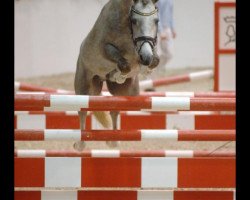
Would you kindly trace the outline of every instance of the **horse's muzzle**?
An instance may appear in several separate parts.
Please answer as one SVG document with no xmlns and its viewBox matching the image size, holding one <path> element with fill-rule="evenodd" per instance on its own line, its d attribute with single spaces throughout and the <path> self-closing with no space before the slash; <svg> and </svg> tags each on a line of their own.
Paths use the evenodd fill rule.
<svg viewBox="0 0 250 200">
<path fill-rule="evenodd" d="M 140 59 L 142 64 L 146 66 L 148 66 L 152 63 L 153 57 L 152 55 L 140 55 Z"/>
</svg>

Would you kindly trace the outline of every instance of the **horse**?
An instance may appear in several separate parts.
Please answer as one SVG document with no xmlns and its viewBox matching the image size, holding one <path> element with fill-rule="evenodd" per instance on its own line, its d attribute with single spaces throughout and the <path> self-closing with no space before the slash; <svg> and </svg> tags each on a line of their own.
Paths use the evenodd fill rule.
<svg viewBox="0 0 250 200">
<path fill-rule="evenodd" d="M 153 69 L 157 67 L 159 63 L 159 57 L 157 54 L 157 35 L 159 18 L 158 17 L 158 10 L 156 4 L 158 0 L 109 0 L 102 10 L 92 29 L 82 43 L 80 48 L 80 52 L 78 57 L 74 83 L 75 91 L 76 95 L 100 95 L 103 87 L 103 82 L 106 81 L 107 87 L 110 93 L 115 96 L 134 96 L 139 95 L 139 80 L 138 76 L 140 73 L 145 74 L 151 73 Z M 110 113 L 104 112 L 94 112 L 95 117 L 107 129 L 117 129 L 117 119 L 120 112 L 112 111 Z M 87 112 L 79 111 L 80 127 L 84 131 Z M 111 147 L 117 146 L 117 142 L 106 142 Z M 85 145 L 81 141 L 81 146 L 75 147 L 77 149 L 83 149 Z"/>
</svg>

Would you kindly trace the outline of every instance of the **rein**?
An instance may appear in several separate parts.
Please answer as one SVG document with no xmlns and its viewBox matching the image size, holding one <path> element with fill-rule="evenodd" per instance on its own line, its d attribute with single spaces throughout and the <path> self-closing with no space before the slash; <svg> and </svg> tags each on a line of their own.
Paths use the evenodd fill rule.
<svg viewBox="0 0 250 200">
<path fill-rule="evenodd" d="M 143 42 L 140 47 L 139 49 L 139 53 L 141 49 L 144 44 L 145 43 L 149 43 L 152 49 L 153 49 L 155 45 L 156 47 L 157 41 L 157 32 L 156 35 L 154 38 L 150 36 L 142 36 L 135 38 L 134 37 L 133 29 L 132 24 L 132 19 L 131 21 L 132 15 L 133 12 L 139 15 L 143 16 L 147 17 L 145 16 L 150 16 L 158 12 L 158 10 L 156 7 L 155 10 L 149 13 L 144 13 L 137 10 L 133 7 L 131 7 L 130 16 L 130 24 L 131 28 L 130 26 L 131 31 L 132 39 L 135 46 L 136 47 L 138 42 L 140 41 L 144 41 Z"/>
</svg>

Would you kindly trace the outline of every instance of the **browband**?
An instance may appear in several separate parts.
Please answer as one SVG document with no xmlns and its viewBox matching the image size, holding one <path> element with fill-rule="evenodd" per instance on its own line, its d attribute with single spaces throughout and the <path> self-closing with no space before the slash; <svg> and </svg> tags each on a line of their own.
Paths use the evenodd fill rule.
<svg viewBox="0 0 250 200">
<path fill-rule="evenodd" d="M 153 11 L 149 13 L 144 13 L 137 10 L 132 7 L 131 9 L 133 12 L 142 16 L 150 16 L 158 12 L 158 9 L 157 8 Z"/>
</svg>

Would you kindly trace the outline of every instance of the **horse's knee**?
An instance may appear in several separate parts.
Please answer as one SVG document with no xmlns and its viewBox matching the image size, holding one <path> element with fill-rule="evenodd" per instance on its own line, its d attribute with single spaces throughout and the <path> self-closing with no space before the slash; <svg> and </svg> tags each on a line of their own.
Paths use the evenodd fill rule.
<svg viewBox="0 0 250 200">
<path fill-rule="evenodd" d="M 126 79 L 126 81 L 122 84 L 118 84 L 114 82 L 108 81 L 107 79 L 107 86 L 109 91 L 112 95 L 123 96 L 134 96 L 139 95 L 139 82 L 138 77 L 134 78 L 135 79 L 130 78 Z"/>
</svg>

